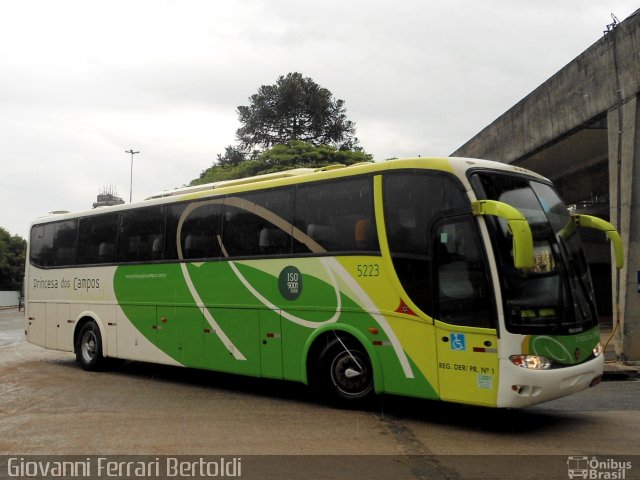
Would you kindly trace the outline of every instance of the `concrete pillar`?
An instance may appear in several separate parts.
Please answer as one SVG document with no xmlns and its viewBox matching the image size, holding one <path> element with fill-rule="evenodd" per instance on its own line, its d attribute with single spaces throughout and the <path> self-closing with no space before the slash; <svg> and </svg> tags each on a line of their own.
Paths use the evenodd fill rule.
<svg viewBox="0 0 640 480">
<path fill-rule="evenodd" d="M 619 361 L 630 364 L 640 364 L 640 201 L 640 106 L 636 95 L 625 100 L 620 109 L 614 108 L 608 112 L 608 124 L 610 203 L 611 222 L 620 231 L 625 249 L 625 266 L 617 273 L 613 261 L 613 285 L 614 329 L 616 325 L 616 299 L 619 303 L 619 325 L 614 337 L 614 348 Z M 619 274 L 619 282 L 615 279 Z"/>
</svg>

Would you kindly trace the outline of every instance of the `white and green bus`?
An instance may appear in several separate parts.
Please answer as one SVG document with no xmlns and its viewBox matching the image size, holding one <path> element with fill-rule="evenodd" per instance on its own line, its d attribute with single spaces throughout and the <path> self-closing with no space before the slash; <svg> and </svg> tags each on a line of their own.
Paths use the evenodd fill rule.
<svg viewBox="0 0 640 480">
<path fill-rule="evenodd" d="M 499 163 L 472 159 L 433 158 L 296 170 L 176 190 L 136 203 L 38 219 L 31 227 L 26 276 L 27 340 L 43 347 L 73 352 L 84 369 L 98 369 L 110 357 L 301 382 L 332 398 L 349 402 L 384 393 L 497 407 L 522 407 L 576 392 L 600 382 L 604 364 L 592 284 L 578 232 L 579 226 L 600 229 L 613 241 L 615 262 L 622 266 L 621 238 L 609 223 L 590 216 L 571 215 L 548 180 L 527 170 Z"/>
</svg>

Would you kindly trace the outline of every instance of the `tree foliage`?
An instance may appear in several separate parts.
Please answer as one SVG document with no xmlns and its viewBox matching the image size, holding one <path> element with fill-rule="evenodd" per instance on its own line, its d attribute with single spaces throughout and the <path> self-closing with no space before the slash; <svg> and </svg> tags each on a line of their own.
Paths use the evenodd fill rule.
<svg viewBox="0 0 640 480">
<path fill-rule="evenodd" d="M 246 155 L 242 148 L 236 146 L 230 145 L 225 148 L 225 154 L 218 154 L 216 162 L 219 166 L 228 167 L 232 167 L 238 165 L 246 160 Z"/>
<path fill-rule="evenodd" d="M 239 144 L 226 146 L 224 154 L 219 154 L 213 165 L 202 172 L 199 178 L 192 181 L 191 185 L 241 178 L 301 167 L 319 168 L 334 164 L 350 164 L 373 161 L 372 155 L 365 153 L 355 136 L 355 124 L 346 117 L 345 101 L 334 98 L 330 91 L 318 85 L 310 78 L 305 78 L 299 73 L 291 73 L 279 77 L 275 85 L 262 85 L 250 99 L 249 106 L 238 106 L 237 111 L 241 125 L 236 133 Z"/>
<path fill-rule="evenodd" d="M 369 162 L 373 160 L 371 155 L 361 151 L 340 150 L 328 145 L 315 146 L 311 143 L 298 140 L 275 146 L 262 152 L 256 152 L 248 159 L 237 163 L 227 162 L 220 164 L 215 164 L 202 172 L 199 178 L 190 183 L 193 185 L 216 182 L 217 181 L 233 179 L 303 167 L 319 168 L 335 164 L 349 165 L 362 162 Z"/>
<path fill-rule="evenodd" d="M 24 275 L 27 242 L 18 235 L 11 235 L 4 228 L 0 227 L 0 290 L 20 290 Z"/>
<path fill-rule="evenodd" d="M 357 149 L 358 140 L 355 136 L 355 124 L 346 118 L 345 100 L 335 99 L 328 89 L 321 87 L 310 78 L 305 78 L 299 73 L 295 72 L 279 77 L 275 85 L 262 85 L 255 94 L 250 97 L 248 106 L 237 106 L 237 112 L 242 125 L 236 132 L 240 147 L 246 152 L 256 148 L 266 148 L 296 140 L 307 142 L 315 146 L 330 145 L 343 150 L 352 150 Z"/>
</svg>

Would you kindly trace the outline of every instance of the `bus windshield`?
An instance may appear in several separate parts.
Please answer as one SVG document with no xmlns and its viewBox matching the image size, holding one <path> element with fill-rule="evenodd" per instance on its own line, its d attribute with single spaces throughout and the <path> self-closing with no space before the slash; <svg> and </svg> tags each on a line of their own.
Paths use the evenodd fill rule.
<svg viewBox="0 0 640 480">
<path fill-rule="evenodd" d="M 496 254 L 505 309 L 506 328 L 513 333 L 534 334 L 563 334 L 576 333 L 592 328 L 598 322 L 591 278 L 579 235 L 566 207 L 551 185 L 523 176 L 492 171 L 474 172 L 470 179 L 478 199 L 488 199 L 504 202 L 518 209 L 526 218 L 530 225 L 534 243 L 534 266 L 529 269 L 515 269 L 512 254 L 512 244 L 506 221 L 499 218 L 488 218 L 488 226 Z"/>
</svg>

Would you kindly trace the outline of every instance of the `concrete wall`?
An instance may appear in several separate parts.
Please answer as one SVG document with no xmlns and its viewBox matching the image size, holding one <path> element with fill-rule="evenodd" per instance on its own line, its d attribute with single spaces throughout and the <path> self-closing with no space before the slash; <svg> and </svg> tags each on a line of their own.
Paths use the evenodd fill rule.
<svg viewBox="0 0 640 480">
<path fill-rule="evenodd" d="M 605 113 L 618 104 L 618 80 L 620 84 L 623 99 L 634 96 L 640 89 L 640 15 L 636 15 L 621 23 L 615 30 L 597 42 L 509 110 L 454 152 L 451 156 L 465 156 L 483 158 L 512 163 L 579 128 L 584 124 Z"/>
<path fill-rule="evenodd" d="M 19 298 L 20 292 L 14 291 L 0 291 L 0 307 L 13 306 L 17 306 L 19 303 Z"/>
<path fill-rule="evenodd" d="M 621 361 L 626 362 L 640 363 L 640 186 L 636 175 L 640 175 L 640 105 L 636 96 L 622 105 L 620 109 L 609 112 L 609 137 L 610 158 L 609 167 L 610 173 L 609 178 L 611 197 L 610 201 L 611 221 L 618 224 L 625 249 L 625 266 L 618 272 L 614 273 L 613 295 L 614 305 L 619 304 L 620 320 L 614 339 L 615 351 Z"/>
</svg>

